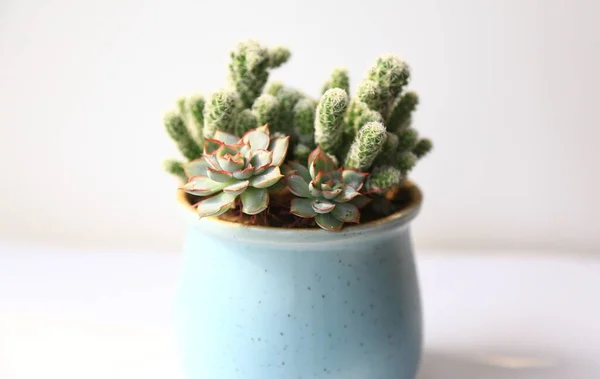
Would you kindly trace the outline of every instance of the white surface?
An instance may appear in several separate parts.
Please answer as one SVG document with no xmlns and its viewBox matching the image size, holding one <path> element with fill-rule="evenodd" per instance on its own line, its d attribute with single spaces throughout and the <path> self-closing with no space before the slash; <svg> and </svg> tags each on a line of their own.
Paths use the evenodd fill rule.
<svg viewBox="0 0 600 379">
<path fill-rule="evenodd" d="M 83 253 L 42 249 L 28 249 L 0 246 L 0 378 L 5 379 L 108 379 L 182 379 L 170 321 L 177 271 L 178 256 L 174 254 L 146 253 Z M 600 351 L 600 305 L 597 294 L 600 287 L 600 260 L 533 255 L 523 252 L 480 257 L 487 252 L 475 251 L 466 256 L 431 252 L 421 255 L 418 261 L 425 309 L 426 351 L 420 379 L 596 379 L 600 377 L 600 367 L 597 362 Z"/>
<path fill-rule="evenodd" d="M 416 126 L 437 143 L 435 153 L 420 164 L 413 176 L 426 191 L 426 203 L 416 234 L 419 245 L 430 248 L 497 247 L 600 251 L 597 216 L 600 212 L 600 181 L 595 164 L 600 161 L 597 92 L 600 87 L 599 0 L 457 0 L 285 1 L 274 0 L 186 1 L 128 0 L 82 1 L 60 0 L 1 0 L 0 9 L 0 171 L 4 179 L 0 188 L 0 210 L 11 217 L 0 217 L 0 238 L 76 245 L 176 249 L 180 228 L 171 205 L 175 183 L 161 172 L 161 160 L 176 153 L 162 128 L 161 117 L 177 96 L 196 91 L 212 91 L 225 83 L 228 50 L 239 40 L 252 36 L 269 44 L 286 43 L 294 52 L 293 60 L 274 76 L 315 95 L 334 66 L 348 65 L 354 87 L 378 54 L 392 51 L 404 56 L 414 69 L 413 87 L 421 94 L 422 103 L 416 117 Z"/>
</svg>

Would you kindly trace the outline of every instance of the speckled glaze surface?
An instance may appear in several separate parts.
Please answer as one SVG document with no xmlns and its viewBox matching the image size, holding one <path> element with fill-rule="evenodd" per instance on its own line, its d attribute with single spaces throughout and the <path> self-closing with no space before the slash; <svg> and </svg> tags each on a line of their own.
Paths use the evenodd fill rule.
<svg viewBox="0 0 600 379">
<path fill-rule="evenodd" d="M 365 379 L 414 379 L 421 353 L 421 315 L 419 291 L 409 227 L 409 223 L 418 213 L 421 198 L 418 192 L 418 199 L 406 210 L 374 223 L 348 228 L 338 234 L 319 230 L 290 230 L 246 226 L 209 219 L 200 220 L 191 213 L 184 251 L 177 313 L 184 365 L 190 379 L 293 379 L 304 378 Z"/>
</svg>

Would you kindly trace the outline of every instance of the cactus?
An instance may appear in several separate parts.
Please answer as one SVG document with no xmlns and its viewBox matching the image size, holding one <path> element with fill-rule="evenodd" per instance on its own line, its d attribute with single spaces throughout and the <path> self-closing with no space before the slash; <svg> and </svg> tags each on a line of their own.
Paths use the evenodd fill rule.
<svg viewBox="0 0 600 379">
<path fill-rule="evenodd" d="M 364 172 L 368 170 L 379 154 L 382 150 L 387 137 L 385 127 L 380 122 L 369 122 L 362 127 L 359 131 L 351 145 L 344 163 L 344 167 L 356 169 Z"/>
<path fill-rule="evenodd" d="M 406 151 L 410 151 L 414 148 L 418 141 L 418 133 L 415 129 L 409 128 L 400 131 L 397 135 L 399 140 L 397 150 L 402 152 Z"/>
<path fill-rule="evenodd" d="M 376 82 L 368 79 L 361 81 L 357 90 L 357 97 L 361 102 L 366 104 L 369 108 L 373 110 L 377 110 L 381 108 L 381 89 Z"/>
<path fill-rule="evenodd" d="M 392 166 L 385 165 L 383 166 L 376 166 L 372 171 L 367 181 L 366 186 L 366 190 L 377 193 L 384 193 L 400 185 L 403 179 L 403 175 L 401 171 L 397 168 Z"/>
<path fill-rule="evenodd" d="M 190 131 L 193 135 L 198 143 L 201 145 L 203 144 L 203 138 L 204 114 L 203 114 L 206 101 L 202 95 L 197 94 L 189 97 L 185 100 L 185 110 L 187 114 L 187 119 Z"/>
<path fill-rule="evenodd" d="M 297 136 L 299 143 L 306 145 L 309 148 L 314 145 L 314 131 L 315 109 L 314 103 L 308 99 L 304 99 L 297 102 L 293 110 L 293 123 L 294 134 Z"/>
<path fill-rule="evenodd" d="M 263 125 L 267 124 L 271 127 L 278 123 L 280 110 L 279 107 L 279 100 L 274 96 L 266 93 L 257 98 L 252 107 L 252 111 L 256 117 L 258 125 Z"/>
<path fill-rule="evenodd" d="M 204 138 L 212 138 L 215 132 L 218 130 L 231 133 L 235 132 L 235 121 L 238 110 L 238 98 L 236 93 L 232 91 L 224 89 L 222 89 L 212 94 L 204 108 L 204 119 L 203 134 Z"/>
<path fill-rule="evenodd" d="M 350 82 L 348 73 L 347 69 L 343 68 L 335 68 L 332 72 L 329 80 L 323 85 L 322 93 L 324 93 L 328 90 L 334 88 L 339 88 L 344 90 L 348 95 L 350 92 L 350 86 L 349 82 Z"/>
<path fill-rule="evenodd" d="M 170 159 L 171 160 L 166 160 L 164 163 L 164 169 L 168 172 L 179 178 L 179 180 L 183 182 L 187 182 L 187 177 L 184 170 L 184 165 L 183 163 L 176 160 Z"/>
<path fill-rule="evenodd" d="M 195 159 L 201 156 L 202 151 L 200 147 L 194 140 L 190 134 L 181 115 L 178 112 L 172 111 L 166 114 L 164 118 L 164 123 L 167 131 L 170 136 L 176 143 L 181 153 L 189 160 Z"/>
<path fill-rule="evenodd" d="M 343 129 L 343 119 L 348 103 L 348 96 L 344 90 L 338 88 L 334 88 L 326 91 L 321 98 L 316 110 L 315 125 L 315 143 L 321 146 L 324 151 L 334 155 L 339 148 L 342 141 Z"/>
<path fill-rule="evenodd" d="M 248 132 L 240 139 L 233 135 L 220 131 L 215 132 L 215 139 L 206 139 L 205 144 L 205 152 L 202 157 L 187 164 L 185 169 L 190 181 L 183 187 L 186 192 L 194 195 L 208 197 L 196 205 L 200 217 L 217 216 L 232 208 L 240 195 L 242 205 L 242 213 L 253 215 L 264 211 L 269 203 L 269 195 L 267 189 L 277 183 L 282 176 L 279 166 L 284 162 L 289 142 L 289 137 L 271 139 L 268 126 L 264 126 Z"/>
<path fill-rule="evenodd" d="M 268 51 L 269 65 L 270 68 L 275 68 L 279 67 L 288 61 L 292 53 L 286 48 L 281 46 L 277 46 L 269 49 Z"/>
<path fill-rule="evenodd" d="M 416 145 L 414 147 L 412 151 L 418 159 L 420 159 L 427 155 L 431 150 L 432 148 L 432 144 L 431 140 L 424 138 L 425 139 L 420 139 Z"/>
<path fill-rule="evenodd" d="M 296 216 L 304 218 L 315 218 L 316 223 L 322 228 L 331 231 L 339 231 L 343 226 L 344 222 L 358 223 L 360 218 L 359 208 L 350 201 L 360 196 L 359 192 L 367 175 L 353 170 L 339 169 L 333 159 L 317 147 L 310 155 L 308 159 L 309 169 L 301 165 L 292 163 L 286 167 L 286 181 L 291 192 L 298 197 L 292 200 L 290 212 Z"/>
<path fill-rule="evenodd" d="M 395 159 L 394 166 L 400 170 L 405 177 L 415 166 L 418 159 L 416 155 L 411 152 L 405 152 L 407 153 L 402 153 L 398 155 Z"/>
<path fill-rule="evenodd" d="M 206 197 L 197 210 L 202 216 L 217 215 L 235 207 L 241 197 L 242 213 L 253 214 L 264 211 L 268 203 L 268 194 L 283 197 L 273 206 L 280 211 L 287 195 L 285 181 L 279 181 L 279 169 L 289 149 L 289 158 L 309 165 L 303 178 L 312 194 L 293 201 L 292 215 L 306 211 L 322 227 L 332 230 L 340 229 L 344 221 L 354 220 L 354 208 L 347 214 L 332 214 L 339 202 L 328 197 L 345 185 L 345 178 L 340 172 L 352 172 L 364 179 L 354 189 L 358 194 L 367 173 L 371 173 L 365 185 L 368 196 L 361 196 L 346 202 L 353 205 L 363 205 L 373 198 L 368 210 L 380 215 L 393 210 L 392 204 L 404 180 L 419 160 L 428 154 L 432 147 L 430 139 L 421 138 L 412 124 L 414 112 L 419 102 L 418 94 L 404 89 L 410 78 L 410 67 L 396 55 L 383 55 L 370 67 L 351 98 L 348 71 L 340 67 L 333 70 L 318 100 L 312 99 L 299 90 L 289 87 L 278 81 L 268 82 L 270 70 L 279 67 L 290 59 L 290 51 L 284 47 L 267 47 L 251 40 L 239 44 L 231 53 L 229 68 L 230 86 L 205 97 L 198 94 L 177 99 L 176 109 L 165 116 L 165 128 L 189 163 L 173 160 L 165 161 L 165 170 L 183 180 L 184 174 L 191 178 L 186 187 L 187 192 Z M 262 187 L 251 185 L 259 182 L 268 169 L 270 177 L 264 178 L 269 190 L 259 191 Z M 295 182 L 287 188 L 297 195 L 301 191 Z M 294 171 L 301 170 L 298 163 L 288 162 L 288 166 L 295 165 Z M 325 169 L 319 178 L 315 168 Z M 339 162 L 343 162 L 346 169 L 337 169 Z M 267 155 L 271 156 L 270 164 L 266 167 Z M 285 212 L 278 216 L 289 217 Z M 346 206 L 341 204 L 337 212 Z"/>
<path fill-rule="evenodd" d="M 380 101 L 377 108 L 374 109 L 386 117 L 392 104 L 400 93 L 403 87 L 407 84 L 410 77 L 410 71 L 408 65 L 394 54 L 381 55 L 377 60 L 375 64 L 368 72 L 367 78 L 376 83 L 380 93 Z"/>
<path fill-rule="evenodd" d="M 277 94 L 277 98 L 279 102 L 279 118 L 277 122 L 273 127 L 273 131 L 283 133 L 291 136 L 293 132 L 294 112 L 294 107 L 303 96 L 298 90 L 287 87 L 282 87 Z"/>
<path fill-rule="evenodd" d="M 279 92 L 284 86 L 284 85 L 282 82 L 276 81 L 277 82 L 273 82 L 268 85 L 265 91 L 265 93 L 275 96 L 277 96 Z"/>
<path fill-rule="evenodd" d="M 254 112 L 249 109 L 245 109 L 239 113 L 236 119 L 235 132 L 236 135 L 243 135 L 247 132 L 255 128 L 259 125 L 257 117 Z"/>
<path fill-rule="evenodd" d="M 386 124 L 388 129 L 393 132 L 397 132 L 403 128 L 410 124 L 411 113 L 415 110 L 418 103 L 418 97 L 416 93 L 412 92 L 407 92 L 398 98 L 395 103 Z"/>
<path fill-rule="evenodd" d="M 304 164 L 306 163 L 311 152 L 312 151 L 310 147 L 306 145 L 300 143 L 295 146 L 294 151 L 294 156 L 295 160 Z"/>
</svg>

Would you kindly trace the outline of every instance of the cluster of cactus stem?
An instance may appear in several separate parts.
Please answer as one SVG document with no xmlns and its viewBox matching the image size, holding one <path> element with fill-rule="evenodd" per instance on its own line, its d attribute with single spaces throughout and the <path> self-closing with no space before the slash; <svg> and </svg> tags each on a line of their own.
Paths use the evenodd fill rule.
<svg viewBox="0 0 600 379">
<path fill-rule="evenodd" d="M 229 85 L 207 96 L 195 95 L 180 99 L 175 109 L 166 115 L 164 121 L 167 131 L 187 161 L 193 161 L 202 157 L 205 151 L 205 141 L 214 139 L 218 131 L 239 137 L 250 131 L 267 124 L 273 137 L 290 136 L 286 161 L 307 165 L 310 153 L 317 147 L 342 167 L 369 174 L 362 190 L 370 196 L 382 195 L 401 186 L 419 159 L 425 156 L 432 148 L 431 140 L 420 137 L 412 125 L 412 114 L 419 102 L 416 93 L 405 90 L 410 78 L 410 70 L 407 64 L 395 55 L 381 55 L 368 71 L 351 96 L 348 70 L 336 68 L 323 86 L 321 98 L 315 100 L 298 90 L 277 82 L 269 82 L 269 71 L 283 65 L 290 57 L 290 51 L 283 47 L 268 48 L 252 40 L 239 44 L 231 53 L 229 68 Z M 169 160 L 164 164 L 167 170 L 187 182 L 184 162 Z"/>
</svg>

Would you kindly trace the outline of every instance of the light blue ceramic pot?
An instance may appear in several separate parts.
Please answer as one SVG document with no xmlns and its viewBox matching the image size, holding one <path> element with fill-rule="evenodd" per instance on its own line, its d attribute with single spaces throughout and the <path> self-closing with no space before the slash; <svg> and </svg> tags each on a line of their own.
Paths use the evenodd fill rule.
<svg viewBox="0 0 600 379">
<path fill-rule="evenodd" d="M 183 256 L 178 308 L 178 321 L 185 369 L 190 379 L 302 379 L 317 378 L 342 379 L 414 379 L 420 358 L 422 334 L 420 300 L 409 225 L 419 211 L 421 195 L 417 187 L 412 186 L 412 203 L 406 209 L 387 218 L 334 233 L 316 229 L 288 229 L 247 226 L 211 219 L 199 219 L 190 207 L 190 220 Z"/>
</svg>

